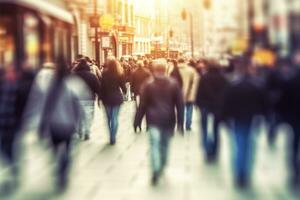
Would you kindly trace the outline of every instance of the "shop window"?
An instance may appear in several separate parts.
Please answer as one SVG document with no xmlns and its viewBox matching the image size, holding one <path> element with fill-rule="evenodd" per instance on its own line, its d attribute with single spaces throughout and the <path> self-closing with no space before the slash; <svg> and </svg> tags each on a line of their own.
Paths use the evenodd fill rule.
<svg viewBox="0 0 300 200">
<path fill-rule="evenodd" d="M 40 61 L 39 49 L 40 47 L 39 42 L 39 38 L 38 19 L 34 16 L 29 14 L 25 14 L 27 15 L 24 15 L 24 44 L 25 56 L 25 60 L 26 66 L 35 69 L 39 67 Z"/>
<path fill-rule="evenodd" d="M 2 70 L 7 67 L 11 66 L 14 64 L 15 50 L 16 43 L 15 42 L 14 36 L 14 32 L 12 29 L 14 23 L 12 19 L 9 17 L 5 17 L 1 16 L 0 19 L 0 69 Z"/>
</svg>

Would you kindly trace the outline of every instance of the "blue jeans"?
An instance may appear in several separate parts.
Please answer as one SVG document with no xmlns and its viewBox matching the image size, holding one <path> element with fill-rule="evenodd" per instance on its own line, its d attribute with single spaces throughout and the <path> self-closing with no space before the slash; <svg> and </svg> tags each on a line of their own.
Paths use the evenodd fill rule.
<svg viewBox="0 0 300 200">
<path fill-rule="evenodd" d="M 163 129 L 153 126 L 150 125 L 148 131 L 149 131 L 150 147 L 151 169 L 152 168 L 152 173 L 160 174 L 166 165 L 167 161 L 169 144 L 169 140 L 171 135 L 171 130 Z"/>
<path fill-rule="evenodd" d="M 191 129 L 192 122 L 193 108 L 193 103 L 186 103 L 185 106 L 185 126 L 187 130 Z"/>
<path fill-rule="evenodd" d="M 251 165 L 253 150 L 253 140 L 251 132 L 251 122 L 242 123 L 240 122 L 234 122 L 233 127 L 233 152 L 234 166 L 235 176 L 236 180 L 241 180 L 248 181 L 250 175 L 251 169 Z"/>
<path fill-rule="evenodd" d="M 207 110 L 205 109 L 201 109 L 201 117 L 202 137 L 202 145 L 208 158 L 214 158 L 217 156 L 219 147 L 219 120 L 211 113 L 207 112 Z M 208 118 L 209 115 L 212 115 L 213 117 L 212 121 L 211 122 Z M 209 129 L 208 127 L 209 123 L 212 124 L 211 130 L 207 130 Z"/>
<path fill-rule="evenodd" d="M 118 118 L 119 114 L 120 106 L 109 106 L 105 105 L 105 109 L 107 117 L 107 119 L 110 135 L 110 142 L 113 143 L 116 141 L 116 136 L 118 128 Z"/>
<path fill-rule="evenodd" d="M 84 115 L 83 119 L 81 120 L 79 134 L 82 135 L 90 135 L 90 132 L 91 128 L 94 118 L 94 101 L 92 100 L 90 101 L 80 101 L 80 103 L 83 109 Z"/>
</svg>

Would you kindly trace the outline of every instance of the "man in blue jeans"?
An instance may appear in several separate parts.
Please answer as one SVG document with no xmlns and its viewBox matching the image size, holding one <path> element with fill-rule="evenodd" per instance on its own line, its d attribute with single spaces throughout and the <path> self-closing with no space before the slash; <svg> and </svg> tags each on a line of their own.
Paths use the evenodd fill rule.
<svg viewBox="0 0 300 200">
<path fill-rule="evenodd" d="M 178 67 L 179 73 L 182 83 L 182 90 L 184 98 L 185 106 L 185 127 L 187 131 L 190 131 L 192 126 L 193 107 L 196 97 L 199 79 L 199 76 L 196 70 L 192 67 L 186 64 L 184 59 L 180 58 L 178 61 Z"/>
<path fill-rule="evenodd" d="M 179 85 L 176 80 L 170 78 L 165 75 L 167 63 L 163 60 L 157 60 L 153 62 L 153 77 L 145 82 L 142 87 L 141 98 L 139 107 L 138 107 L 134 122 L 134 129 L 136 130 L 140 125 L 144 116 L 146 116 L 148 127 L 150 143 L 150 149 L 152 173 L 152 184 L 156 185 L 160 176 L 162 173 L 167 162 L 169 139 L 173 134 L 176 123 L 179 130 L 183 132 L 183 125 L 184 105 L 183 96 Z"/>
<path fill-rule="evenodd" d="M 235 179 L 236 186 L 245 187 L 250 183 L 251 173 L 251 162 L 253 151 L 253 145 L 254 143 L 253 138 L 254 134 L 252 126 L 253 120 L 257 115 L 266 114 L 268 109 L 268 100 L 266 94 L 262 86 L 258 84 L 256 78 L 248 72 L 250 63 L 247 58 L 243 58 L 239 61 L 237 66 L 240 70 L 238 79 L 225 89 L 222 108 L 222 117 L 230 122 L 230 127 L 233 134 L 233 152 Z"/>
<path fill-rule="evenodd" d="M 219 115 L 222 96 L 225 89 L 228 84 L 228 82 L 221 70 L 220 65 L 214 60 L 210 60 L 207 66 L 207 71 L 201 78 L 199 84 L 196 100 L 196 105 L 200 108 L 201 112 L 201 127 L 202 125 L 201 136 L 204 150 L 207 161 L 214 161 L 218 158 L 219 142 L 219 130 L 218 130 L 220 118 Z M 208 129 L 210 124 L 213 124 L 211 130 Z M 213 120 L 209 120 L 209 116 L 213 116 L 210 118 Z M 214 137 L 209 137 L 211 135 Z"/>
</svg>

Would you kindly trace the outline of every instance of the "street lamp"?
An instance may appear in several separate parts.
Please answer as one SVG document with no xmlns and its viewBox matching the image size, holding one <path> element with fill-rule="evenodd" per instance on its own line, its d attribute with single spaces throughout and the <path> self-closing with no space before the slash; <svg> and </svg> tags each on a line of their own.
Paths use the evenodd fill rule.
<svg viewBox="0 0 300 200">
<path fill-rule="evenodd" d="M 194 46 L 193 31 L 193 16 L 191 12 L 187 12 L 186 9 L 183 9 L 181 13 L 182 20 L 185 20 L 183 21 L 187 20 L 188 14 L 190 18 L 190 36 L 191 48 L 191 53 L 193 58 L 194 56 Z"/>
</svg>

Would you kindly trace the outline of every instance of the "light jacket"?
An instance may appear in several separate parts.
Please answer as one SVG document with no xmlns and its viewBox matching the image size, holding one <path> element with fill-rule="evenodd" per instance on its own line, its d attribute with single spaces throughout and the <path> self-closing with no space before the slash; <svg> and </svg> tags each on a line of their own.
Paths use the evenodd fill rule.
<svg viewBox="0 0 300 200">
<path fill-rule="evenodd" d="M 185 104 L 186 103 L 194 103 L 196 99 L 198 85 L 200 78 L 196 70 L 193 68 L 184 63 L 180 63 L 179 62 L 178 67 L 182 80 L 182 90 L 184 97 Z"/>
</svg>

